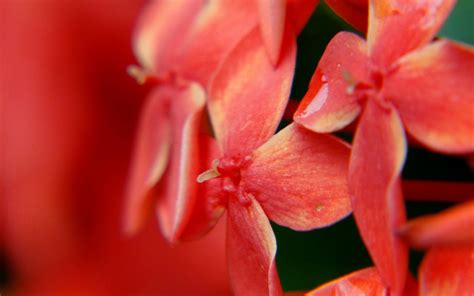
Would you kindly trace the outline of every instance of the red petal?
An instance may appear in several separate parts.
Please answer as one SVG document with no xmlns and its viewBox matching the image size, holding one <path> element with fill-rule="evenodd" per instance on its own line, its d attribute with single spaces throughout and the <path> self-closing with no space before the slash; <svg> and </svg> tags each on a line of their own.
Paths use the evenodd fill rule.
<svg viewBox="0 0 474 296">
<path fill-rule="evenodd" d="M 330 6 L 332 10 L 341 17 L 347 22 L 352 25 L 357 29 L 362 32 L 367 32 L 368 10 L 368 0 L 325 0 L 329 7 Z"/>
<path fill-rule="evenodd" d="M 162 87 L 153 92 L 148 98 L 142 113 L 135 142 L 135 148 L 131 168 L 127 193 L 127 203 L 125 219 L 125 226 L 127 233 L 132 234 L 139 230 L 150 216 L 153 211 L 153 202 L 152 189 L 162 177 L 168 163 L 169 154 L 171 143 L 171 132 L 170 121 L 168 115 L 168 101 L 175 93 L 172 88 Z"/>
<path fill-rule="evenodd" d="M 251 30 L 257 26 L 258 21 L 256 9 L 254 4 L 248 1 L 236 0 L 219 0 L 217 1 L 208 1 L 199 15 L 187 42 L 183 45 L 178 67 L 181 74 L 188 78 L 199 82 L 206 88 L 218 67 L 223 60 Z"/>
<path fill-rule="evenodd" d="M 180 240 L 189 240 L 201 237 L 213 228 L 225 210 L 225 206 L 220 202 L 226 198 L 222 194 L 222 189 L 221 178 L 214 178 L 198 184 L 198 191 L 195 200 L 189 201 L 193 208 L 189 221 L 180 237 Z M 199 158 L 200 162 L 200 173 L 212 167 L 212 162 L 223 154 L 220 152 L 214 139 L 204 135 L 200 139 L 200 154 Z"/>
<path fill-rule="evenodd" d="M 405 222 L 405 216 L 399 176 L 405 159 L 406 151 L 406 144 L 403 129 L 398 114 L 391 106 L 380 106 L 378 101 L 374 98 L 368 101 L 364 112 L 361 117 L 354 141 L 352 154 L 350 162 L 349 181 L 349 188 L 351 195 L 354 214 L 359 230 L 373 260 L 386 284 L 396 292 L 401 292 L 406 278 L 408 249 L 395 233 L 395 229 Z"/>
<path fill-rule="evenodd" d="M 367 295 L 374 296 L 378 295 L 383 296 L 388 295 L 389 291 L 388 291 L 375 267 L 359 270 L 332 281 L 307 293 L 306 296 L 330 296 L 334 295 L 341 296 L 348 296 L 357 295 L 362 296 Z"/>
<path fill-rule="evenodd" d="M 158 217 L 160 221 L 160 225 L 165 237 L 172 241 L 178 239 L 191 214 L 192 208 L 194 204 L 195 196 L 198 189 L 196 179 L 201 169 L 199 161 L 195 161 L 199 158 L 199 132 L 203 117 L 203 111 L 205 99 L 205 95 L 203 89 L 196 84 L 192 84 L 187 88 L 179 90 L 170 102 L 171 106 L 172 141 L 171 145 L 170 160 L 166 173 L 158 188 Z"/>
<path fill-rule="evenodd" d="M 434 247 L 446 245 L 451 245 L 474 244 L 474 200 L 466 202 L 435 215 L 422 216 L 409 222 L 400 229 L 400 232 L 410 245 L 420 248 Z"/>
<path fill-rule="evenodd" d="M 317 132 L 331 132 L 342 128 L 350 123 L 360 113 L 360 106 L 355 96 L 351 95 L 351 88 L 360 80 L 365 80 L 368 74 L 366 67 L 367 63 L 365 43 L 361 38 L 351 33 L 343 32 L 336 35 L 328 45 L 315 73 L 312 78 L 308 91 L 295 114 L 294 119 L 297 123 Z"/>
<path fill-rule="evenodd" d="M 250 166 L 242 171 L 241 183 L 245 190 L 255 195 L 268 217 L 277 223 L 296 230 L 308 230 L 329 225 L 336 222 L 349 214 L 351 209 L 347 185 L 347 175 L 350 150 L 348 146 L 340 140 L 332 136 L 317 134 L 296 125 L 292 124 L 277 134 L 252 154 L 252 162 Z"/>
<path fill-rule="evenodd" d="M 264 295 L 281 295 L 283 294 L 276 268 L 275 256 L 276 252 L 276 241 L 270 224 L 258 202 L 252 199 L 250 201 L 250 205 L 243 205 L 237 200 L 232 197 L 229 201 L 227 227 L 227 252 L 230 278 L 235 295 L 253 295 L 257 296 Z"/>
<path fill-rule="evenodd" d="M 388 66 L 400 57 L 407 53 L 428 43 L 435 35 L 449 14 L 456 0 L 418 0 L 414 1 L 398 0 L 370 0 L 368 37 L 367 37 L 370 50 L 370 55 L 379 66 Z"/>
<path fill-rule="evenodd" d="M 268 59 L 258 30 L 254 30 L 235 48 L 225 61 L 213 81 L 210 92 L 209 109 L 210 115 L 218 142 L 223 148 L 224 154 L 235 155 L 240 154 L 244 156 L 259 146 L 274 134 L 285 109 L 289 96 L 295 63 L 296 47 L 290 34 L 285 35 L 284 43 L 281 60 L 278 67 L 274 68 Z"/>
<path fill-rule="evenodd" d="M 286 0 L 257 0 L 260 22 L 260 27 L 262 38 L 271 61 L 275 66 L 278 61 L 285 27 L 286 7 Z"/>
<path fill-rule="evenodd" d="M 175 1 L 153 1 L 148 4 L 139 20 L 137 28 L 134 35 L 134 51 L 142 66 L 149 70 L 160 71 L 166 72 L 175 65 L 177 49 L 182 44 L 190 28 L 189 24 L 194 20 L 203 4 L 203 1 L 198 1 L 177 0 Z"/>
<path fill-rule="evenodd" d="M 420 295 L 474 295 L 474 246 L 470 247 L 444 248 L 435 248 L 430 250 L 424 258 L 419 271 L 420 279 Z"/>
<path fill-rule="evenodd" d="M 287 22 L 291 22 L 291 27 L 294 31 L 297 36 L 304 28 L 307 22 L 313 13 L 316 7 L 319 3 L 319 0 L 286 0 L 287 4 Z"/>
<path fill-rule="evenodd" d="M 444 152 L 474 152 L 474 104 L 472 90 L 474 83 L 474 49 L 447 41 L 442 40 L 432 44 L 403 58 L 399 61 L 399 70 L 386 81 L 387 95 L 393 100 L 408 131 L 421 142 L 434 149 Z"/>
</svg>

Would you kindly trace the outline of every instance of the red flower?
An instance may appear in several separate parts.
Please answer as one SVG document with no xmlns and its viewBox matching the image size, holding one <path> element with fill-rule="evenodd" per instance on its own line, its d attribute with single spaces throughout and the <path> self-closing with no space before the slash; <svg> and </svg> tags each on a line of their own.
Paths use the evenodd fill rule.
<svg viewBox="0 0 474 296">
<path fill-rule="evenodd" d="M 451 9 L 455 1 L 421 1 L 411 2 L 391 0 L 370 2 L 370 15 L 367 42 L 352 33 L 339 33 L 329 44 L 312 79 L 309 90 L 295 115 L 295 121 L 308 128 L 318 132 L 331 132 L 346 126 L 361 113 L 360 121 L 355 135 L 350 163 L 349 184 L 355 218 L 364 241 L 385 282 L 396 292 L 403 289 L 407 266 L 407 247 L 394 232 L 405 220 L 400 184 L 400 173 L 405 159 L 406 147 L 403 125 L 413 137 L 432 149 L 448 153 L 461 153 L 474 151 L 474 118 L 469 110 L 473 110 L 472 86 L 474 82 L 474 52 L 472 48 L 446 40 L 440 40 L 429 44 Z"/>
<path fill-rule="evenodd" d="M 209 111 L 219 150 L 214 152 L 213 167 L 199 176 L 198 180 L 213 190 L 213 194 L 202 195 L 196 203 L 196 207 L 189 225 L 195 233 L 199 232 L 194 226 L 200 224 L 206 230 L 223 211 L 227 208 L 227 253 L 230 276 L 234 292 L 238 295 L 278 295 L 282 293 L 275 264 L 276 241 L 268 219 L 296 230 L 307 230 L 331 224 L 346 216 L 350 211 L 346 180 L 349 149 L 344 143 L 330 136 L 315 134 L 294 125 L 290 125 L 272 137 L 279 123 L 288 99 L 295 60 L 296 51 L 293 32 L 287 29 L 284 36 L 280 62 L 275 68 L 266 57 L 266 50 L 258 30 L 254 30 L 234 49 L 221 66 L 210 88 L 209 99 Z"/>
</svg>

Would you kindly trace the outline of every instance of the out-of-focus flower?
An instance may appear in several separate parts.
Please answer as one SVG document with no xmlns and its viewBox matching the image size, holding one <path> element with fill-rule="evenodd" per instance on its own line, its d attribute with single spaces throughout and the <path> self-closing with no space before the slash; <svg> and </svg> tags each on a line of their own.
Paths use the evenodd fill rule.
<svg viewBox="0 0 474 296">
<path fill-rule="evenodd" d="M 22 1 L 7 0 L 0 3 L 2 17 L 0 55 L 2 66 L 0 70 L 0 89 L 2 132 L 1 185 L 2 250 L 6 252 L 12 278 L 7 294 L 38 295 L 208 295 L 210 290 L 220 295 L 229 295 L 224 257 L 223 228 L 203 241 L 171 249 L 163 238 L 152 228 L 132 239 L 125 239 L 121 231 L 121 221 L 123 205 L 123 190 L 134 127 L 143 94 L 126 74 L 125 69 L 134 59 L 129 47 L 131 28 L 141 3 L 134 1 Z"/>
<path fill-rule="evenodd" d="M 417 1 L 411 2 L 391 0 L 370 2 L 369 23 L 367 42 L 353 34 L 343 32 L 336 35 L 327 48 L 312 79 L 309 90 L 295 115 L 295 121 L 308 128 L 318 132 L 331 132 L 342 128 L 351 122 L 361 113 L 353 144 L 353 150 L 350 163 L 349 184 L 355 218 L 364 241 L 382 277 L 395 294 L 401 291 L 406 277 L 408 249 L 394 231 L 406 221 L 400 185 L 400 173 L 405 159 L 406 149 L 404 126 L 413 137 L 432 149 L 447 153 L 466 153 L 474 151 L 474 118 L 469 110 L 473 110 L 472 86 L 474 82 L 474 49 L 444 39 L 429 43 L 444 21 L 455 1 Z"/>
</svg>

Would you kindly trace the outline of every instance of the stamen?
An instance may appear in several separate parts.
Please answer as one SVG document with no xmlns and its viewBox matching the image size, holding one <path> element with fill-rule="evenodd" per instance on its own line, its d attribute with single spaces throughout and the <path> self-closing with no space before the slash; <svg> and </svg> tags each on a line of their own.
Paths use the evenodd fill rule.
<svg viewBox="0 0 474 296">
<path fill-rule="evenodd" d="M 209 180 L 220 176 L 221 175 L 217 169 L 219 162 L 216 158 L 212 163 L 212 168 L 202 173 L 197 177 L 197 181 L 198 183 L 202 183 Z"/>
<path fill-rule="evenodd" d="M 135 65 L 131 65 L 127 67 L 127 73 L 136 80 L 139 85 L 142 85 L 145 84 L 152 76 L 153 78 L 152 74 L 140 67 Z"/>
</svg>

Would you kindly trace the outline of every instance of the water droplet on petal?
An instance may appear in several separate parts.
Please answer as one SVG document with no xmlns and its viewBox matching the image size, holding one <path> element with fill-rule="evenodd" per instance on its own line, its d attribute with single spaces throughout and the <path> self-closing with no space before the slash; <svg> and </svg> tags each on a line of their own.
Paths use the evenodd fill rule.
<svg viewBox="0 0 474 296">
<path fill-rule="evenodd" d="M 323 83 L 321 87 L 311 102 L 307 106 L 305 110 L 301 113 L 300 117 L 303 118 L 308 117 L 314 114 L 320 110 L 326 102 L 328 95 L 329 88 L 328 83 Z"/>
</svg>

